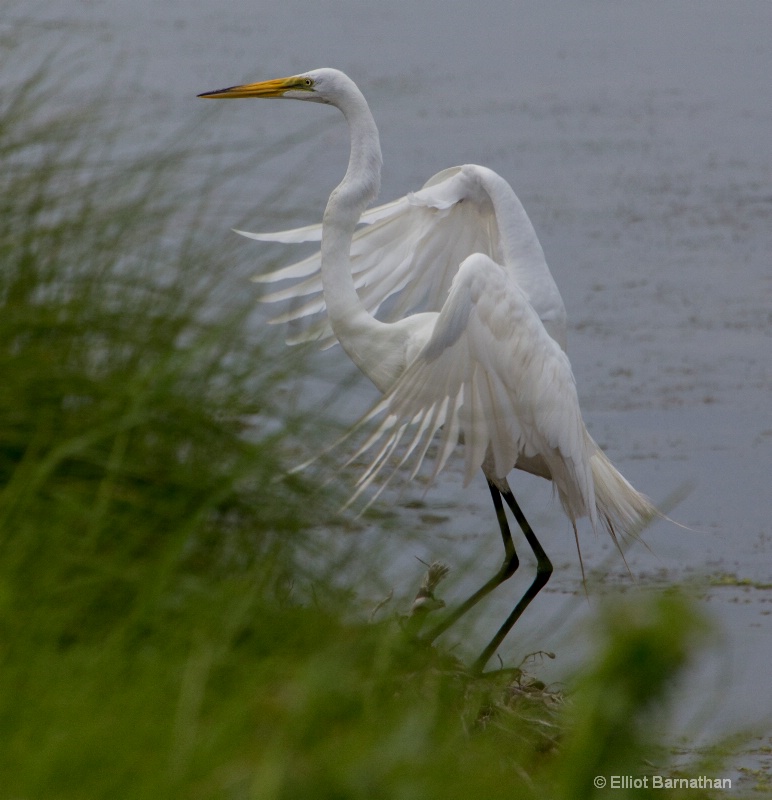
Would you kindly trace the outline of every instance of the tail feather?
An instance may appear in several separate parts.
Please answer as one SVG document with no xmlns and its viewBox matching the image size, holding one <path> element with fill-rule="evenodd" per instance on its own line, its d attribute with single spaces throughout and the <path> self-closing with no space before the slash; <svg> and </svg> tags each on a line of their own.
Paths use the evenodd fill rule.
<svg viewBox="0 0 772 800">
<path fill-rule="evenodd" d="M 597 448 L 590 459 L 598 517 L 614 541 L 618 544 L 618 535 L 635 537 L 650 520 L 662 515 L 648 498 L 636 490 L 619 472 L 601 449 Z"/>
</svg>

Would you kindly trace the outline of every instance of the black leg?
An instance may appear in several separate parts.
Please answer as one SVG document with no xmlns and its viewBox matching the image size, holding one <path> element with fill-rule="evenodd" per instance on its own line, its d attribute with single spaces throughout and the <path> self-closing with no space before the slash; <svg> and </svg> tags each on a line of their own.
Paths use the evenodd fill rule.
<svg viewBox="0 0 772 800">
<path fill-rule="evenodd" d="M 505 550 L 505 556 L 501 566 L 496 574 L 451 613 L 445 619 L 429 632 L 425 640 L 431 642 L 446 630 L 475 605 L 503 582 L 514 574 L 519 565 L 519 561 L 515 550 L 501 497 L 501 491 L 489 481 L 488 482 Z"/>
<path fill-rule="evenodd" d="M 489 660 L 526 608 L 548 581 L 553 571 L 553 567 L 549 559 L 538 541 L 511 491 L 507 488 L 503 496 L 515 517 L 537 560 L 537 573 L 533 582 L 517 604 L 512 612 L 472 666 L 474 671 L 481 672 Z"/>
</svg>

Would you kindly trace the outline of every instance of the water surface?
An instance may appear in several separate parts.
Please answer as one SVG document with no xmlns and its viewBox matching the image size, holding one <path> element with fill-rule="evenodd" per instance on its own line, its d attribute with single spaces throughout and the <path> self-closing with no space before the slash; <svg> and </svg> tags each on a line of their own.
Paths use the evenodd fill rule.
<svg viewBox="0 0 772 800">
<path fill-rule="evenodd" d="M 717 618 L 719 647 L 689 678 L 682 725 L 712 706 L 709 731 L 768 722 L 770 711 L 772 529 L 769 524 L 772 435 L 770 355 L 772 312 L 772 48 L 772 4 L 765 1 L 660 3 L 479 1 L 365 4 L 351 0 L 252 2 L 245 0 L 132 0 L 61 0 L 13 7 L 6 20 L 26 19 L 30 49 L 77 52 L 79 70 L 67 80 L 85 91 L 111 81 L 111 91 L 131 104 L 138 151 L 180 129 L 211 150 L 235 150 L 226 160 L 240 169 L 219 194 L 212 226 L 226 238 L 236 223 L 266 229 L 316 221 L 347 160 L 346 132 L 334 110 L 298 104 L 208 104 L 194 98 L 201 90 L 335 65 L 356 79 L 369 99 L 381 131 L 384 155 L 383 200 L 403 194 L 443 167 L 466 162 L 485 163 L 512 182 L 534 223 L 571 317 L 569 350 L 588 427 L 632 483 L 659 502 L 685 484 L 692 488 L 671 514 L 688 529 L 659 521 L 628 555 L 633 581 L 606 542 L 581 529 L 586 569 L 604 568 L 589 593 L 614 583 L 630 589 L 701 581 L 704 606 Z M 477 565 L 452 592 L 474 585 L 498 564 L 501 546 L 482 479 L 460 494 L 459 469 L 452 465 L 418 510 L 409 506 L 410 491 L 396 510 L 406 529 L 422 533 L 421 542 L 406 544 L 397 531 L 381 578 L 402 594 L 421 574 L 413 555 L 461 564 L 474 555 Z M 540 647 L 558 651 L 556 675 L 581 652 L 581 623 L 593 601 L 583 600 L 573 537 L 545 482 L 514 475 L 515 491 L 556 566 L 556 574 L 501 653 L 509 663 Z M 529 579 L 533 566 L 525 555 L 518 582 L 490 603 L 468 633 L 482 642 Z M 312 132 L 272 160 L 255 161 L 252 145 L 283 141 L 301 127 Z M 366 407 L 376 395 L 363 379 L 341 414 Z M 334 350 L 318 357 L 337 376 L 349 370 L 342 352 Z M 244 241 L 244 260 L 261 261 L 260 245 Z M 260 205 L 259 199 L 292 180 L 278 201 Z"/>
</svg>

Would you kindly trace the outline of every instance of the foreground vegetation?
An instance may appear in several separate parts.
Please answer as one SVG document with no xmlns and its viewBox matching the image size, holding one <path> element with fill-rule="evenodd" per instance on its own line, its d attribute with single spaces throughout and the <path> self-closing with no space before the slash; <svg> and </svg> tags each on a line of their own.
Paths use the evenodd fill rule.
<svg viewBox="0 0 772 800">
<path fill-rule="evenodd" d="M 290 363 L 279 342 L 251 332 L 249 293 L 224 289 L 228 256 L 214 250 L 192 224 L 180 232 L 172 199 L 194 195 L 174 183 L 186 164 L 184 150 L 127 162 L 115 158 L 122 131 L 108 130 L 92 108 L 51 116 L 45 70 L 23 86 L 6 88 L 0 103 L 0 370 L 0 798 L 593 798 L 606 796 L 594 783 L 595 776 L 675 772 L 659 740 L 674 683 L 697 645 L 702 626 L 682 597 L 666 595 L 619 603 L 598 614 L 595 660 L 561 692 L 513 669 L 475 678 L 449 654 L 415 645 L 397 617 L 373 624 L 352 610 L 331 558 L 315 547 L 317 528 L 337 525 L 324 496 L 300 478 L 284 478 L 293 439 L 314 435 L 276 401 L 287 381 L 303 371 L 302 357 Z M 709 791 L 615 790 L 613 797 L 705 797 Z M 703 774 L 710 766 L 692 764 L 685 775 Z M 205 186 L 194 193 L 205 211 Z"/>
</svg>

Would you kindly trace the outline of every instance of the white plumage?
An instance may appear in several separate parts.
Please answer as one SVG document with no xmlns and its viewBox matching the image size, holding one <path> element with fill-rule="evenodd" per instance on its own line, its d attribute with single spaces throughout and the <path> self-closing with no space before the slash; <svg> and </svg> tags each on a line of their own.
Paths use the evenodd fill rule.
<svg viewBox="0 0 772 800">
<path fill-rule="evenodd" d="M 363 449 L 380 442 L 374 461 L 360 486 L 365 489 L 386 463 L 386 456 L 406 433 L 404 422 L 417 426 L 421 434 L 411 442 L 410 452 L 416 452 L 415 474 L 434 434 L 443 428 L 433 476 L 443 467 L 462 433 L 465 453 L 465 484 L 469 484 L 476 469 L 483 467 L 489 478 L 502 480 L 520 460 L 521 467 L 554 480 L 565 508 L 574 519 L 588 511 L 595 523 L 591 470 L 585 450 L 591 447 L 580 414 L 573 376 L 567 357 L 546 329 L 512 274 L 481 253 L 469 256 L 459 267 L 448 296 L 432 328 L 428 342 L 369 416 L 387 415 Z"/>
<path fill-rule="evenodd" d="M 262 298 L 267 301 L 301 300 L 273 322 L 308 321 L 309 325 L 291 341 L 318 340 L 323 347 L 338 343 L 384 395 L 366 418 L 375 428 L 354 457 L 371 452 L 371 463 L 359 480 L 357 495 L 367 490 L 384 469 L 407 466 L 415 477 L 434 440 L 439 440 L 431 475 L 435 478 L 459 444 L 463 447 L 465 484 L 480 467 L 488 480 L 507 554 L 500 571 L 436 629 L 431 639 L 515 571 L 518 563 L 501 500 L 505 499 L 539 561 L 536 579 L 476 664 L 481 668 L 553 570 L 511 493 L 506 477 L 514 467 L 551 480 L 576 532 L 576 519 L 587 515 L 594 529 L 600 521 L 612 535 L 633 532 L 657 511 L 613 466 L 586 430 L 566 349 L 566 312 L 533 227 L 517 196 L 505 180 L 487 168 L 468 164 L 438 173 L 418 191 L 367 212 L 380 184 L 381 155 L 377 129 L 364 97 L 354 83 L 340 71 L 323 69 L 288 78 L 234 87 L 203 95 L 210 97 L 284 97 L 332 104 L 342 111 L 350 127 L 351 153 L 346 176 L 329 198 L 322 224 L 271 234 L 239 233 L 261 241 L 296 242 L 321 241 L 321 251 L 301 261 L 255 279 L 264 283 L 292 282 Z M 382 320 L 373 316 L 383 307 Z"/>
<path fill-rule="evenodd" d="M 421 190 L 364 212 L 358 220 L 363 226 L 354 233 L 350 252 L 352 275 L 363 304 L 374 315 L 388 298 L 396 297 L 384 319 L 394 321 L 417 309 L 438 311 L 443 305 L 460 262 L 473 253 L 483 253 L 512 270 L 551 335 L 566 349 L 566 316 L 564 304 L 544 258 L 544 254 L 530 220 L 510 185 L 494 171 L 475 164 L 448 168 L 429 179 Z M 324 316 L 300 335 L 289 339 L 290 343 L 319 339 L 323 348 L 335 343 L 325 311 L 321 278 L 321 255 L 319 251 L 300 262 L 253 278 L 257 282 L 269 284 L 292 279 L 292 285 L 263 296 L 263 303 L 302 298 L 304 302 L 276 318 L 272 322 L 285 323 L 319 314 Z M 321 241 L 322 224 L 273 233 L 236 232 L 259 241 L 290 243 Z"/>
</svg>

